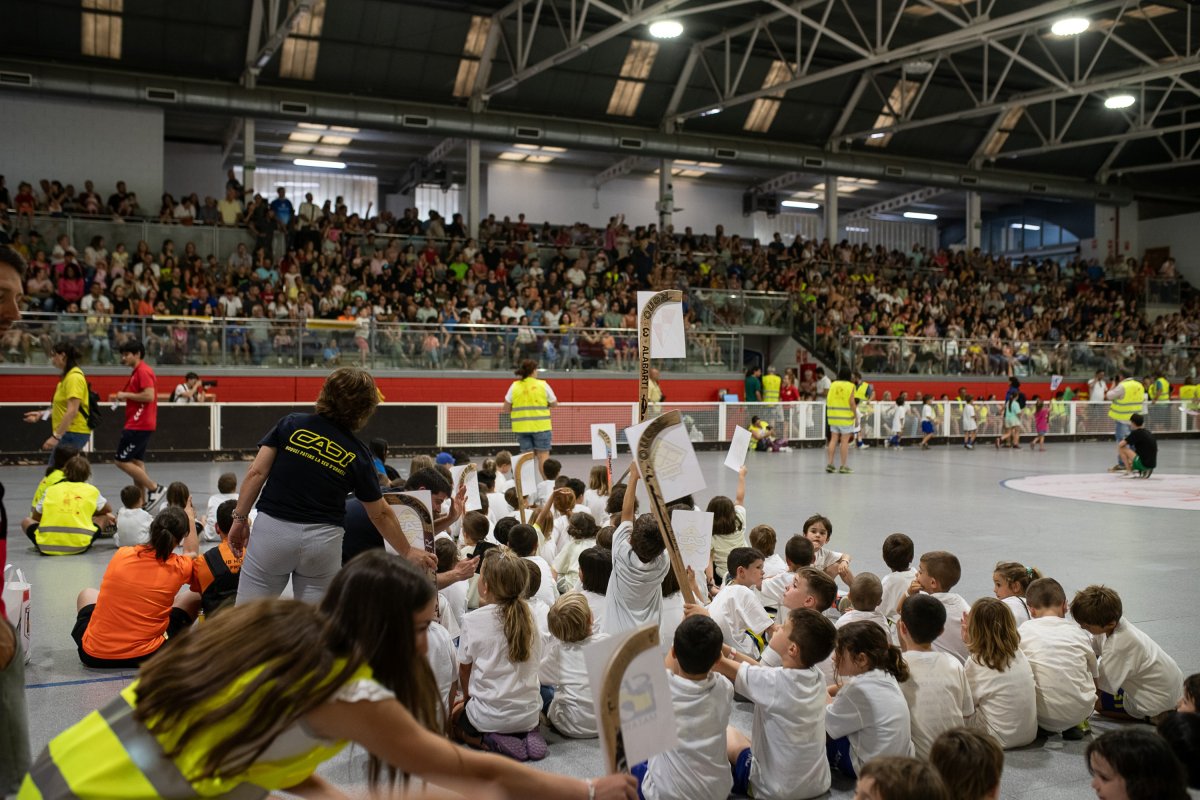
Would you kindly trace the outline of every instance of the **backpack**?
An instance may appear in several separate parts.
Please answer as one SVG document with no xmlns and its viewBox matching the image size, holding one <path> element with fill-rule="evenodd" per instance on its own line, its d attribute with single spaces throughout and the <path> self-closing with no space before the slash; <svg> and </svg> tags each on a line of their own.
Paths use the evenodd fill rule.
<svg viewBox="0 0 1200 800">
<path fill-rule="evenodd" d="M 95 430 L 100 424 L 103 418 L 103 414 L 101 408 L 101 399 L 99 395 L 93 388 L 90 382 L 86 382 L 88 396 L 86 408 L 80 410 L 90 430 Z"/>
</svg>

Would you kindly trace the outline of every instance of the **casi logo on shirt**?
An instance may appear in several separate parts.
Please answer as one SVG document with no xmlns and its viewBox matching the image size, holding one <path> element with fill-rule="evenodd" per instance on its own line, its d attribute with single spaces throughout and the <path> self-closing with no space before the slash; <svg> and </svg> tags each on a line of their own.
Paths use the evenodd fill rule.
<svg viewBox="0 0 1200 800">
<path fill-rule="evenodd" d="M 306 429 L 296 429 L 289 438 L 289 443 L 299 448 L 312 451 L 321 457 L 344 468 L 348 466 L 356 457 L 355 453 L 347 450 L 327 437 Z"/>
</svg>

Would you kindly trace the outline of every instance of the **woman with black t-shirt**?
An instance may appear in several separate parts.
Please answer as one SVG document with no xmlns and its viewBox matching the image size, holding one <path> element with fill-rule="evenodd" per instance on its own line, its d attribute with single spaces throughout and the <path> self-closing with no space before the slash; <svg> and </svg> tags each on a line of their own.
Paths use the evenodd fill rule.
<svg viewBox="0 0 1200 800">
<path fill-rule="evenodd" d="M 317 603 L 340 566 L 346 494 L 352 493 L 361 501 L 380 534 L 402 555 L 421 567 L 436 568 L 435 556 L 409 546 L 396 518 L 382 497 L 371 451 L 353 434 L 367 423 L 380 399 L 372 375 L 361 369 L 345 367 L 328 375 L 316 404 L 316 414 L 288 414 L 260 442 L 259 451 L 242 484 L 228 540 L 236 555 L 246 551 L 239 581 L 237 603 L 257 598 L 278 596 L 291 578 L 295 598 Z M 256 505 L 258 511 L 251 545 L 248 513 Z"/>
</svg>

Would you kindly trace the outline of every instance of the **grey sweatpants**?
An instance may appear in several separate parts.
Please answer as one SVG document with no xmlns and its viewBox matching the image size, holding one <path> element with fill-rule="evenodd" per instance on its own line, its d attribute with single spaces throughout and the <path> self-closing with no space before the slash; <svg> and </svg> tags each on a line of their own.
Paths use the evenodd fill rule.
<svg viewBox="0 0 1200 800">
<path fill-rule="evenodd" d="M 328 585 L 341 566 L 343 528 L 326 524 L 310 524 L 284 521 L 259 512 L 256 517 L 239 578 L 236 602 L 240 604 L 254 599 L 279 597 L 291 578 L 294 598 L 315 604 L 321 601 Z"/>
</svg>

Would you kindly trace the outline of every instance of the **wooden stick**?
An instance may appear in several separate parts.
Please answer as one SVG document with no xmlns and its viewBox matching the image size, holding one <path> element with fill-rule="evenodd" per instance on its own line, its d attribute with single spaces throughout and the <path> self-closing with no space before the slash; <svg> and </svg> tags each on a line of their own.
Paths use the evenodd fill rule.
<svg viewBox="0 0 1200 800">
<path fill-rule="evenodd" d="M 598 435 L 602 442 L 605 448 L 606 459 L 607 479 L 610 493 L 612 486 L 612 466 L 613 444 L 607 432 L 601 429 L 597 431 Z"/>
<path fill-rule="evenodd" d="M 656 293 L 648 300 L 642 310 L 638 332 L 638 338 L 640 365 L 639 370 L 639 423 L 645 421 L 649 405 L 649 373 L 651 365 L 651 336 L 653 316 L 660 307 L 668 303 L 682 303 L 682 290 L 664 290 Z"/>
<path fill-rule="evenodd" d="M 514 464 L 514 477 L 516 490 L 518 497 L 518 507 L 521 524 L 526 524 L 526 507 L 525 496 L 522 485 L 521 474 L 523 464 L 536 457 L 535 452 L 531 451 L 519 455 Z"/>
<path fill-rule="evenodd" d="M 429 509 L 416 498 L 409 495 L 396 493 L 388 493 L 384 495 L 390 505 L 404 506 L 410 509 L 416 514 L 422 525 L 423 544 L 425 551 L 431 553 L 435 553 L 435 538 L 434 521 Z"/>
<path fill-rule="evenodd" d="M 651 623 L 637 630 L 613 652 L 605 668 L 602 679 L 599 730 L 605 741 L 609 773 L 629 773 L 629 766 L 626 756 L 620 718 L 620 690 L 627 668 L 639 654 L 659 646 L 659 629 L 657 624 Z"/>
<path fill-rule="evenodd" d="M 670 427 L 682 424 L 680 410 L 673 410 L 653 420 L 646 428 L 638 441 L 636 457 L 638 466 L 650 500 L 651 510 L 658 524 L 669 554 L 672 568 L 686 604 L 691 604 L 696 602 L 671 524 L 666 502 L 659 484 L 653 461 L 658 442 L 658 437 Z"/>
</svg>

